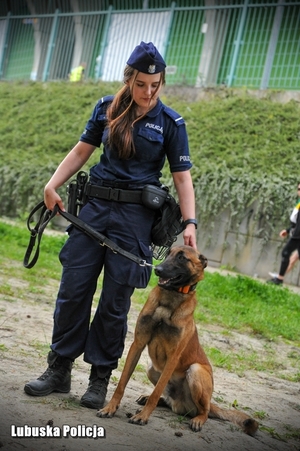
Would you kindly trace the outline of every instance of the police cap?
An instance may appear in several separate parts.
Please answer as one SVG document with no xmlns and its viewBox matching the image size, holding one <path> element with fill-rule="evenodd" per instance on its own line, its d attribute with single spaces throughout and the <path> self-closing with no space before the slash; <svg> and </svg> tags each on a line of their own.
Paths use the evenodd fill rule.
<svg viewBox="0 0 300 451">
<path fill-rule="evenodd" d="M 140 72 L 148 74 L 154 74 L 162 72 L 165 68 L 166 64 L 164 60 L 152 42 L 146 43 L 142 41 L 139 45 L 135 47 L 127 62 L 127 64 L 136 69 Z"/>
</svg>

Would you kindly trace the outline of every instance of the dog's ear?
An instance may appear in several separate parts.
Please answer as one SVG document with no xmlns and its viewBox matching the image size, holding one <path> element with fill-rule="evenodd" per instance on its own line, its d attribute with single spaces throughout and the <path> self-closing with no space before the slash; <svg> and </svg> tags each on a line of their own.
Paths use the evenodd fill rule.
<svg viewBox="0 0 300 451">
<path fill-rule="evenodd" d="M 202 254 L 199 254 L 199 260 L 200 260 L 203 267 L 204 268 L 206 268 L 208 263 L 208 261 L 206 257 Z"/>
</svg>

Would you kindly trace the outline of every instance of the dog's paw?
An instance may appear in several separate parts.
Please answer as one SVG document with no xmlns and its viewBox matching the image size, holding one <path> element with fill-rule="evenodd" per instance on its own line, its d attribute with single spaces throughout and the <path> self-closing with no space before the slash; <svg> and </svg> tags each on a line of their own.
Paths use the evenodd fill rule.
<svg viewBox="0 0 300 451">
<path fill-rule="evenodd" d="M 137 413 L 129 419 L 129 423 L 143 426 L 147 424 L 148 422 L 148 417 L 147 417 L 141 414 L 143 413 L 139 411 L 136 411 L 139 413 Z"/>
<path fill-rule="evenodd" d="M 144 406 L 146 403 L 149 397 L 148 395 L 141 395 L 136 401 L 138 404 Z"/>
<path fill-rule="evenodd" d="M 106 411 L 104 410 L 106 409 L 102 409 L 98 411 L 97 410 L 96 416 L 102 418 L 112 418 L 114 415 L 114 413 Z"/>
<path fill-rule="evenodd" d="M 197 432 L 201 431 L 202 427 L 202 422 L 196 417 L 190 420 L 190 428 L 191 428 L 193 432 Z"/>
<path fill-rule="evenodd" d="M 101 409 L 97 411 L 96 416 L 102 418 L 112 418 L 116 412 L 118 408 L 119 407 L 113 407 L 108 404 L 108 405 Z"/>
</svg>

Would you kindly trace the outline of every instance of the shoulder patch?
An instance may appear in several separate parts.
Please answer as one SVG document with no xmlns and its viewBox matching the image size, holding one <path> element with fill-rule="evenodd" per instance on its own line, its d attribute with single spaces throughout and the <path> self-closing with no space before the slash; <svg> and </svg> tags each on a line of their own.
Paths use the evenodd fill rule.
<svg viewBox="0 0 300 451">
<path fill-rule="evenodd" d="M 185 122 L 182 116 L 181 116 L 174 110 L 169 107 L 165 106 L 164 105 L 164 110 L 167 115 L 173 119 L 177 126 L 184 124 Z"/>
</svg>

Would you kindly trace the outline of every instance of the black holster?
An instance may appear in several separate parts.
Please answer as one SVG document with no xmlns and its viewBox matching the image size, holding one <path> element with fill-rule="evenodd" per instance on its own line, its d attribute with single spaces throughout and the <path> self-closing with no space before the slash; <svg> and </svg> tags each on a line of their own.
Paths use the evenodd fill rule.
<svg viewBox="0 0 300 451">
<path fill-rule="evenodd" d="M 85 171 L 81 171 L 77 173 L 76 179 L 71 180 L 70 184 L 67 186 L 68 202 L 68 213 L 69 213 L 77 217 L 81 209 L 85 205 L 87 198 L 86 200 L 85 188 L 88 181 L 88 175 Z"/>
</svg>

